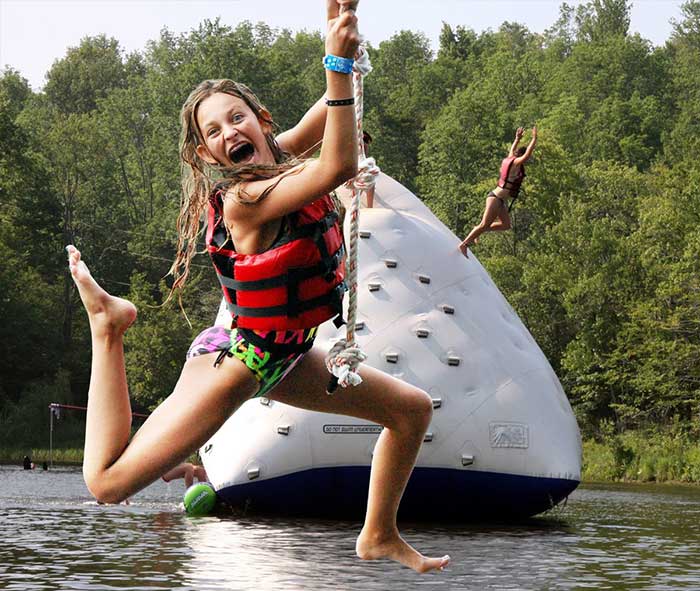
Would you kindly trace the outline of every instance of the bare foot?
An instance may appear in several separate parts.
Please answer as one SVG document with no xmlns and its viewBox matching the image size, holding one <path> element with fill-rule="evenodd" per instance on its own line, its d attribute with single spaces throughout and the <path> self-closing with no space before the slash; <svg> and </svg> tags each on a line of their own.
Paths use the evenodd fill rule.
<svg viewBox="0 0 700 591">
<path fill-rule="evenodd" d="M 465 243 L 460 243 L 459 248 L 460 252 L 467 258 L 469 258 L 468 255 L 468 249 L 470 245 Z"/>
<path fill-rule="evenodd" d="M 89 318 L 91 329 L 94 333 L 116 335 L 122 335 L 136 318 L 137 309 L 131 302 L 108 294 L 92 277 L 89 270 L 81 258 L 80 252 L 72 245 L 68 245 L 66 249 L 68 253 L 69 269 Z"/>
<path fill-rule="evenodd" d="M 443 570 L 450 562 L 449 554 L 439 558 L 427 557 L 421 554 L 402 539 L 396 531 L 392 536 L 382 539 L 367 534 L 362 530 L 356 544 L 356 553 L 362 560 L 372 560 L 386 558 L 394 560 L 420 573 L 424 573 L 434 570 Z"/>
</svg>

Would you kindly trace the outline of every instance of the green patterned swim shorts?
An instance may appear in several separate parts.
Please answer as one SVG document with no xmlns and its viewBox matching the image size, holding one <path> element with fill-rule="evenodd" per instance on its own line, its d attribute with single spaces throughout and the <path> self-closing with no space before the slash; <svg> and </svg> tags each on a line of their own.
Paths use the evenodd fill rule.
<svg viewBox="0 0 700 591">
<path fill-rule="evenodd" d="M 313 344 L 318 328 L 278 331 L 267 331 L 236 328 L 230 329 L 220 326 L 214 326 L 205 330 L 197 336 L 188 350 L 187 359 L 210 353 L 219 353 L 213 365 L 218 366 L 225 356 L 235 357 L 241 360 L 251 371 L 261 386 L 255 396 L 264 396 L 284 379 L 303 357 Z"/>
</svg>

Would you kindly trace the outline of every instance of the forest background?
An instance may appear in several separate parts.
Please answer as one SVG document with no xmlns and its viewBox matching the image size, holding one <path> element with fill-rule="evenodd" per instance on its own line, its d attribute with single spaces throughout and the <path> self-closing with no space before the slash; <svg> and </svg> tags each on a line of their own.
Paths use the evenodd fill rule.
<svg viewBox="0 0 700 591">
<path fill-rule="evenodd" d="M 483 236 L 476 254 L 546 354 L 569 396 L 584 437 L 588 477 L 700 481 L 700 55 L 700 1 L 687 1 L 667 43 L 659 48 L 629 30 L 631 4 L 624 0 L 594 0 L 574 7 L 562 3 L 557 22 L 542 35 L 511 21 L 479 35 L 467 27 L 444 25 L 436 51 L 423 34 L 405 30 L 369 50 L 374 70 L 365 82 L 365 127 L 375 138 L 370 149 L 382 169 L 417 194 L 460 238 L 476 223 L 517 127 L 538 125 L 539 137 L 522 196 L 514 208 L 514 231 Z M 139 320 L 127 335 L 127 371 L 135 410 L 148 411 L 172 390 L 191 339 L 213 321 L 221 294 L 207 255 L 197 255 L 183 300 L 191 328 L 176 305 L 158 307 L 168 292 L 167 272 L 176 248 L 175 220 L 180 198 L 178 147 L 180 107 L 190 90 L 203 79 L 225 77 L 248 83 L 273 114 L 281 129 L 291 126 L 325 90 L 322 33 L 295 33 L 246 22 L 230 27 L 219 21 L 205 21 L 196 29 L 180 36 L 165 30 L 141 52 L 124 54 L 115 38 L 88 37 L 52 65 L 42 91 L 34 92 L 19 71 L 0 70 L 0 329 L 0 456 L 8 459 L 48 445 L 49 403 L 85 405 L 89 378 L 89 328 L 66 267 L 65 244 L 77 244 L 102 285 L 140 306 Z M 56 429 L 56 446 L 68 449 L 82 446 L 83 416 L 64 412 Z"/>
</svg>

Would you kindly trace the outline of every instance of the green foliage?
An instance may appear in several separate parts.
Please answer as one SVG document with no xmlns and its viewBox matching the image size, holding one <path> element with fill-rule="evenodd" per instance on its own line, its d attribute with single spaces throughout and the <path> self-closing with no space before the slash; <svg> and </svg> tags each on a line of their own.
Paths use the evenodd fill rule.
<svg viewBox="0 0 700 591">
<path fill-rule="evenodd" d="M 409 187 L 413 187 L 420 139 L 420 132 L 424 124 L 426 115 L 423 98 L 424 88 L 421 84 L 420 76 L 430 64 L 432 55 L 428 41 L 424 35 L 403 31 L 381 44 L 379 50 L 370 52 L 373 70 L 366 83 L 366 114 L 364 127 L 373 136 L 372 153 L 384 171 Z"/>
<path fill-rule="evenodd" d="M 60 346 L 60 326 L 47 320 L 53 315 L 57 288 L 46 281 L 26 263 L 26 256 L 9 248 L 0 240 L 0 259 L 4 262 L 0 267 L 0 298 L 3 320 L 0 324 L 0 393 L 10 400 L 18 400 L 24 385 L 56 372 L 61 361 Z"/>
<path fill-rule="evenodd" d="M 677 423 L 661 431 L 657 427 L 619 433 L 614 433 L 608 428 L 602 442 L 592 439 L 584 440 L 582 480 L 587 481 L 694 482 L 700 482 L 700 446 L 697 435 L 683 430 Z"/>
<path fill-rule="evenodd" d="M 583 41 L 594 42 L 604 40 L 610 37 L 623 36 L 627 34 L 630 22 L 630 11 L 631 3 L 626 0 L 594 0 L 578 7 L 576 13 L 576 19 L 578 30 L 578 38 Z"/>
<path fill-rule="evenodd" d="M 97 100 L 106 96 L 111 90 L 124 86 L 126 82 L 126 72 L 121 56 L 121 51 L 116 39 L 109 39 L 103 35 L 92 38 L 86 36 L 78 47 L 70 48 L 65 58 L 55 62 L 48 73 L 45 91 L 49 101 L 64 113 L 86 113 L 96 108 Z"/>
<path fill-rule="evenodd" d="M 0 447 L 0 462 L 4 463 L 15 463 L 21 466 L 24 455 L 28 455 L 35 464 L 35 469 L 42 470 L 42 464 L 45 460 L 48 466 L 50 459 L 56 464 L 80 466 L 83 462 L 83 451 L 82 447 L 67 448 L 63 447 L 56 449 L 52 449 L 48 447 L 48 443 L 45 443 L 46 447 L 41 447 L 37 446 L 30 449 L 28 446 L 17 446 Z M 81 429 L 84 431 L 84 424 Z"/>
<path fill-rule="evenodd" d="M 0 448 L 37 447 L 48 447 L 49 443 L 50 422 L 49 403 L 71 403 L 70 375 L 64 371 L 58 371 L 56 375 L 43 380 L 37 379 L 26 379 L 27 383 L 22 393 L 22 399 L 15 402 L 8 402 L 0 408 Z M 63 413 L 60 424 L 60 439 L 56 439 L 56 444 L 73 446 L 81 444 L 84 436 L 84 416 L 67 413 Z M 57 433 L 59 419 L 54 419 Z"/>
<path fill-rule="evenodd" d="M 175 301 L 162 305 L 158 305 L 165 300 L 169 290 L 162 281 L 157 292 L 143 274 L 135 273 L 131 278 L 131 289 L 128 297 L 139 309 L 139 320 L 126 332 L 125 343 L 127 373 L 131 397 L 140 407 L 152 410 L 171 393 L 176 383 L 185 360 L 185 355 L 194 337 L 206 327 L 212 325 L 217 307 L 219 291 L 210 283 L 209 296 L 197 297 L 197 306 L 192 317 L 193 327 L 189 326 L 188 321 Z M 201 294 L 196 277 L 188 287 L 182 304 L 189 309 L 194 302 L 194 294 Z"/>
</svg>

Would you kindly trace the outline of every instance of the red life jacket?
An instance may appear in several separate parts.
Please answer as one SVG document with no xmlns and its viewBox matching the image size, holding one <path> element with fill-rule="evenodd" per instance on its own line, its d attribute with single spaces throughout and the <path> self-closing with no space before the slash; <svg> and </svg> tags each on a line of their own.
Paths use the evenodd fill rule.
<svg viewBox="0 0 700 591">
<path fill-rule="evenodd" d="M 341 322 L 342 298 L 346 289 L 343 238 L 334 204 L 330 196 L 325 195 L 286 217 L 283 223 L 284 231 L 267 251 L 257 254 L 238 254 L 235 250 L 223 220 L 223 204 L 221 191 L 215 191 L 210 198 L 206 245 L 217 272 L 228 308 L 233 318 L 233 326 L 252 329 L 280 330 L 312 328 L 335 316 L 338 326 Z"/>
<path fill-rule="evenodd" d="M 521 165 L 517 175 L 514 179 L 509 179 L 509 173 L 514 161 L 517 157 L 515 156 L 510 156 L 503 159 L 501 165 L 499 179 L 497 185 L 501 188 L 508 190 L 513 198 L 517 197 L 521 185 L 525 176 L 525 172 L 524 165 Z"/>
</svg>

